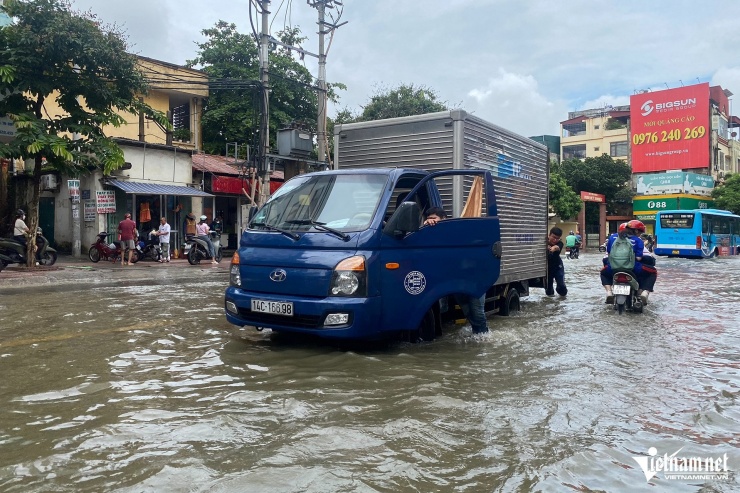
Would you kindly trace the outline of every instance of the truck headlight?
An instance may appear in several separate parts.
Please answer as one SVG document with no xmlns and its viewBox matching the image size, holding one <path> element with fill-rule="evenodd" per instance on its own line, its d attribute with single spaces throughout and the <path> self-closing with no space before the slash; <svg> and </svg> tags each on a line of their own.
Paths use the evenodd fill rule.
<svg viewBox="0 0 740 493">
<path fill-rule="evenodd" d="M 350 296 L 363 297 L 367 295 L 367 275 L 364 256 L 355 256 L 342 260 L 335 268 L 333 274 L 329 292 L 329 296 Z"/>
<path fill-rule="evenodd" d="M 232 257 L 230 269 L 230 285 L 236 287 L 241 287 L 242 283 L 241 284 L 240 268 L 239 264 L 240 260 L 238 252 L 235 252 Z"/>
</svg>

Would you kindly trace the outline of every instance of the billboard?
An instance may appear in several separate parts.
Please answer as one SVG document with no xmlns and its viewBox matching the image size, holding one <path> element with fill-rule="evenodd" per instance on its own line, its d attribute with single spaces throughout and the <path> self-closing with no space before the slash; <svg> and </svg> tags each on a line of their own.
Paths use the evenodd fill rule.
<svg viewBox="0 0 740 493">
<path fill-rule="evenodd" d="M 713 177 L 707 175 L 683 172 L 679 171 L 669 171 L 671 172 L 641 175 L 637 176 L 636 190 L 638 195 L 665 194 L 681 193 L 699 195 L 710 196 L 714 186 L 714 181 Z"/>
<path fill-rule="evenodd" d="M 674 170 L 689 168 L 708 168 L 710 161 L 709 83 L 704 83 L 683 87 L 634 95 L 630 96 L 631 142 L 632 167 L 633 173 Z"/>
</svg>

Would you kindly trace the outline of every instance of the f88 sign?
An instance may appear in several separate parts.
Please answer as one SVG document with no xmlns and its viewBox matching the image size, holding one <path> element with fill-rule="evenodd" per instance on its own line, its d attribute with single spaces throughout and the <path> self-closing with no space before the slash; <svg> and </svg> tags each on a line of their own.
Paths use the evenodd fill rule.
<svg viewBox="0 0 740 493">
<path fill-rule="evenodd" d="M 707 167 L 709 163 L 709 136 L 710 132 L 709 117 L 709 83 L 704 83 L 683 87 L 634 95 L 630 97 L 630 113 L 632 137 L 632 168 L 635 173 L 678 169 Z"/>
</svg>

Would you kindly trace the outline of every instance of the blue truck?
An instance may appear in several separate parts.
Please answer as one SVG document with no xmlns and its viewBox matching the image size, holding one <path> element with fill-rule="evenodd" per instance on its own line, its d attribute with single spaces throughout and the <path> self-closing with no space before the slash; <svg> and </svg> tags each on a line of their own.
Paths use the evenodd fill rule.
<svg viewBox="0 0 740 493">
<path fill-rule="evenodd" d="M 335 157 L 333 170 L 298 175 L 287 181 L 251 219 L 242 233 L 240 246 L 231 261 L 230 284 L 225 293 L 225 314 L 232 324 L 338 339 L 389 339 L 430 340 L 441 333 L 442 306 L 454 306 L 454 295 L 485 296 L 487 314 L 507 315 L 518 309 L 531 284 L 541 286 L 546 272 L 546 250 L 548 195 L 548 155 L 546 147 L 458 110 L 446 112 L 337 126 L 335 133 Z M 422 226 L 424 213 L 434 207 L 442 207 L 450 218 L 433 226 Z"/>
</svg>

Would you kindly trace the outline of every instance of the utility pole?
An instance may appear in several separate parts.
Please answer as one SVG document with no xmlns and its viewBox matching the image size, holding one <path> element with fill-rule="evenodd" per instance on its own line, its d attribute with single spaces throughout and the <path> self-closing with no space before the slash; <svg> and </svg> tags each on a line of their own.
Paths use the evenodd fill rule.
<svg viewBox="0 0 740 493">
<path fill-rule="evenodd" d="M 318 86 L 319 90 L 318 99 L 318 116 L 317 129 L 318 151 L 318 160 L 322 162 L 326 160 L 326 126 L 327 104 L 326 69 L 326 56 L 324 47 L 325 37 L 325 31 L 324 26 L 326 1 L 320 0 L 317 3 L 318 15 L 319 37 Z"/>
<path fill-rule="evenodd" d="M 269 129 L 269 67 L 268 62 L 270 35 L 269 34 L 269 8 L 270 0 L 261 0 L 260 2 L 262 17 L 262 24 L 260 44 L 260 78 L 262 85 L 263 113 L 261 133 L 261 137 L 263 144 L 262 152 L 264 161 L 259 172 L 261 183 L 259 205 L 263 205 L 269 197 L 270 191 L 269 156 L 270 152 Z"/>
<path fill-rule="evenodd" d="M 318 77 L 318 110 L 317 127 L 318 161 L 325 162 L 327 153 L 327 144 L 326 127 L 328 94 L 326 78 L 326 66 L 325 35 L 331 33 L 346 22 L 339 24 L 326 22 L 325 17 L 327 7 L 331 9 L 338 6 L 342 8 L 342 2 L 338 0 L 306 0 L 311 7 L 317 8 L 318 12 L 319 41 L 318 68 L 319 72 Z M 336 20 L 342 15 L 340 11 Z"/>
</svg>

